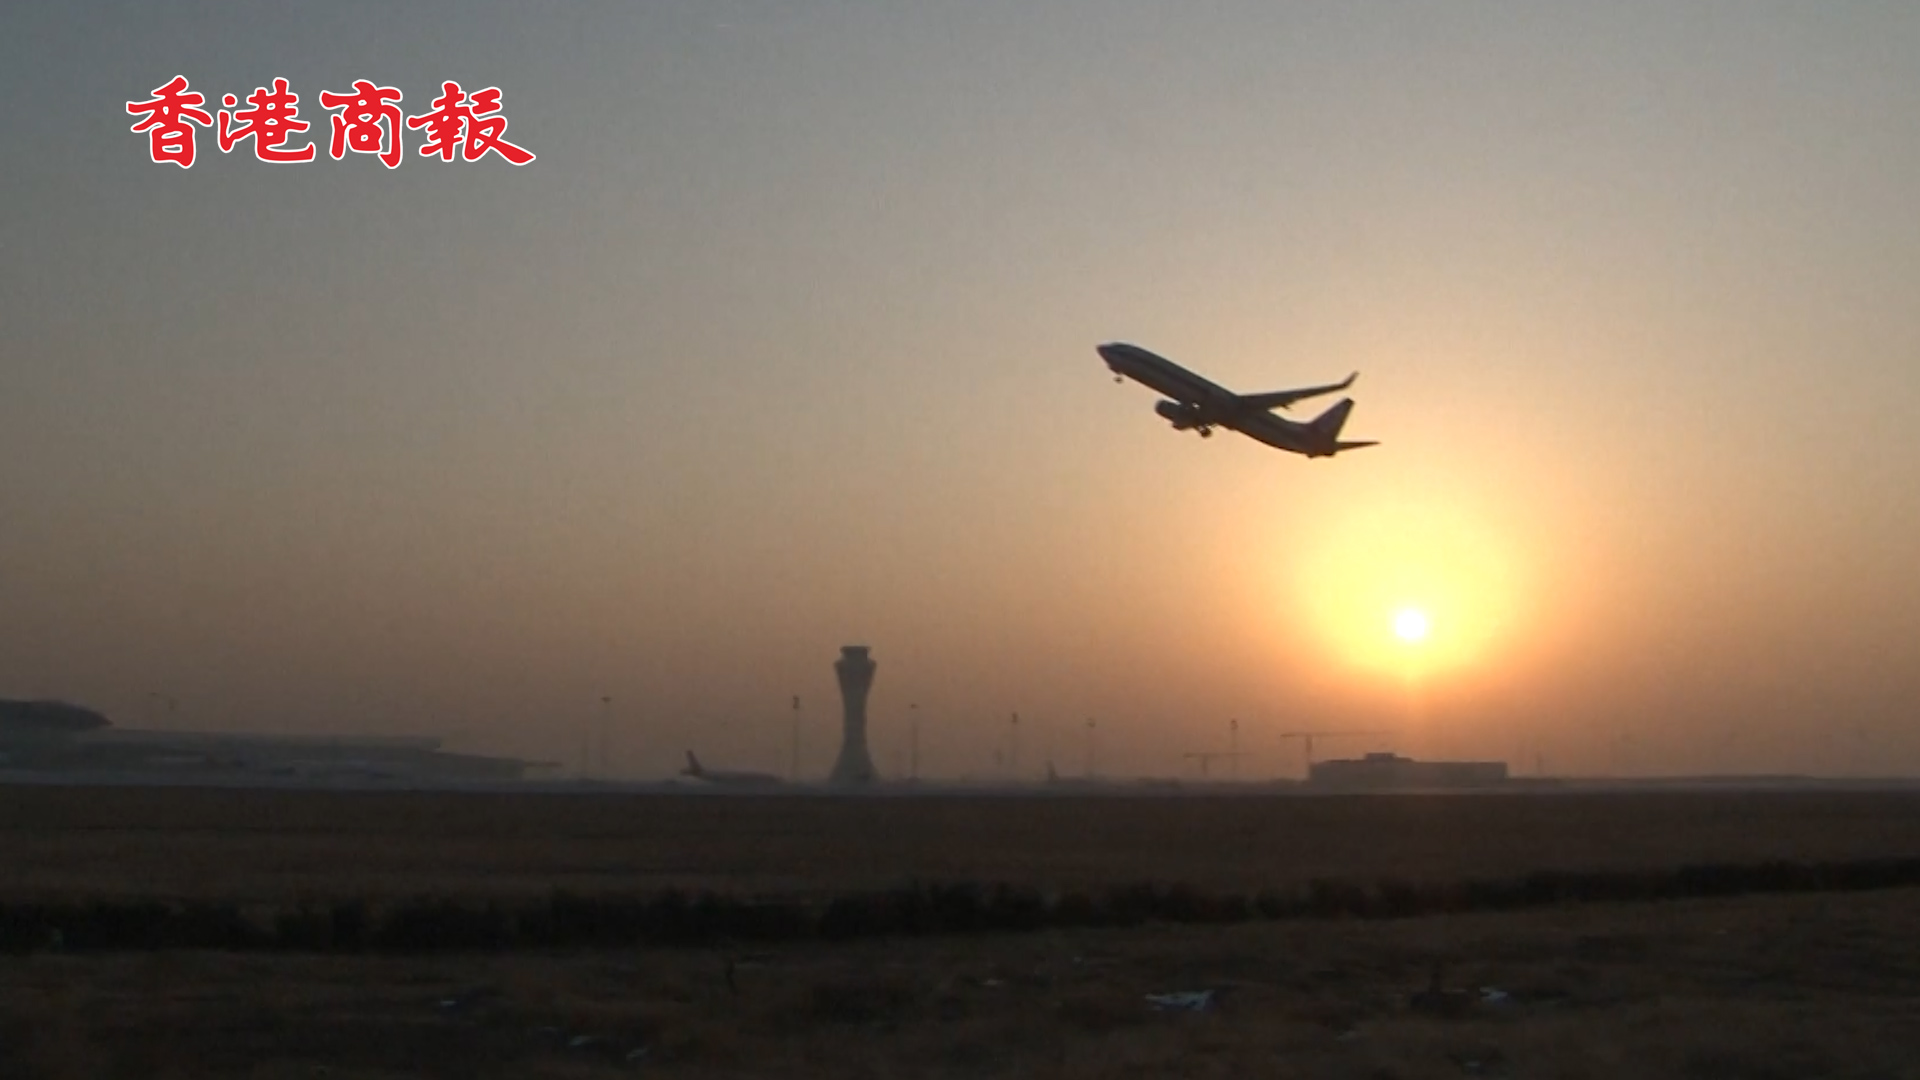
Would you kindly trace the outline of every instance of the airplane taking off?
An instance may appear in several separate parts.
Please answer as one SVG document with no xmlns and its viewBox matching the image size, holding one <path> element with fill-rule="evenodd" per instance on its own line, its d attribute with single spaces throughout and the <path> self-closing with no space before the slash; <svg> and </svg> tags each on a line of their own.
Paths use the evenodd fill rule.
<svg viewBox="0 0 1920 1080">
<path fill-rule="evenodd" d="M 1178 430 L 1196 430 L 1203 437 L 1210 437 L 1215 426 L 1240 432 L 1267 445 L 1312 457 L 1329 457 L 1343 451 L 1376 445 L 1376 441 L 1341 441 L 1338 436 L 1355 403 L 1346 397 L 1310 421 L 1301 422 L 1275 416 L 1271 410 L 1288 408 L 1295 402 L 1344 390 L 1356 380 L 1357 372 L 1337 383 L 1301 389 L 1242 395 L 1234 393 L 1142 347 L 1123 343 L 1108 343 L 1095 349 L 1119 381 L 1125 376 L 1169 397 L 1155 404 L 1155 412 Z"/>
<path fill-rule="evenodd" d="M 778 785 L 784 782 L 781 777 L 767 773 L 705 769 L 692 751 L 686 751 L 688 765 L 680 774 L 720 786 L 767 786 Z"/>
</svg>

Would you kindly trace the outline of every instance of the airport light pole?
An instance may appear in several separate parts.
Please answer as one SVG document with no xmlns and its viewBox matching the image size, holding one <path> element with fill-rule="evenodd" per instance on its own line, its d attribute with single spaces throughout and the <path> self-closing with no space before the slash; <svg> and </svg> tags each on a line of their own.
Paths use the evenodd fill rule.
<svg viewBox="0 0 1920 1080">
<path fill-rule="evenodd" d="M 612 699 L 610 695 L 602 695 L 601 700 L 601 716 L 599 746 L 599 771 L 603 778 L 611 775 L 611 707 Z"/>
<path fill-rule="evenodd" d="M 591 776 L 592 718 L 584 718 L 578 733 L 579 740 L 578 779 L 584 782 Z"/>
<path fill-rule="evenodd" d="M 801 700 L 798 694 L 792 696 L 790 780 L 797 783 L 799 779 L 801 740 L 800 730 L 801 716 Z"/>
</svg>

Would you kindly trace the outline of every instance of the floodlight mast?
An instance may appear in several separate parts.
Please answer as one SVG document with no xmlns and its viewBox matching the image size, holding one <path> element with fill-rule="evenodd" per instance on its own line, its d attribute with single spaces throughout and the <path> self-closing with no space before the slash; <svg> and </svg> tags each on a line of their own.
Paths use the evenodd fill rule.
<svg viewBox="0 0 1920 1080">
<path fill-rule="evenodd" d="M 801 698 L 796 693 L 792 698 L 790 781 L 799 782 L 801 742 Z"/>
<path fill-rule="evenodd" d="M 610 779 L 612 774 L 611 755 L 612 731 L 612 695 L 601 696 L 600 727 L 598 742 L 599 774 L 602 779 Z"/>
<path fill-rule="evenodd" d="M 909 703 L 909 712 L 910 757 L 909 772 L 909 779 L 918 781 L 920 751 L 917 703 Z"/>
</svg>

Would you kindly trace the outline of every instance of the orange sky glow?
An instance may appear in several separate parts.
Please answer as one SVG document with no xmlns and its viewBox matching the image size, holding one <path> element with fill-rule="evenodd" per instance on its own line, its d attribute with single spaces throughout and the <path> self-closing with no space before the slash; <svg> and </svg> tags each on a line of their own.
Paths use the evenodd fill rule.
<svg viewBox="0 0 1920 1080">
<path fill-rule="evenodd" d="M 1131 3 L 973 4 L 923 11 L 837 3 L 589 5 L 451 21 L 425 4 L 366 34 L 320 9 L 178 24 L 156 12 L 53 8 L 4 16 L 0 76 L 10 201 L 0 251 L 0 696 L 57 696 L 96 705 L 125 726 L 444 734 L 453 747 L 570 762 L 608 695 L 618 774 L 666 776 L 689 747 L 721 767 L 786 769 L 791 696 L 801 696 L 806 768 L 823 772 L 833 750 L 838 647 L 873 646 L 876 761 L 897 772 L 916 704 L 926 773 L 982 777 L 1004 767 L 1018 711 L 1024 773 L 1079 770 L 1094 717 L 1102 772 L 1182 776 L 1237 723 L 1250 775 L 1298 775 L 1297 730 L 1393 731 L 1316 749 L 1504 758 L 1525 771 L 1913 773 L 1920 761 L 1920 240 L 1919 14 L 1904 5 L 1305 5 L 1230 3 L 1197 10 Z M 497 87 L 533 164 L 346 161 L 275 167 L 211 148 L 191 171 L 153 164 L 121 105 L 181 72 L 210 95 L 284 75 L 304 95 L 374 76 L 423 101 L 444 77 Z M 1170 429 L 1142 386 L 1112 384 L 1093 346 L 1132 340 L 1240 391 L 1279 389 L 1360 373 L 1348 435 L 1383 445 L 1324 461 Z M 1403 610 L 1427 619 L 1416 642 L 1395 633 Z"/>
</svg>

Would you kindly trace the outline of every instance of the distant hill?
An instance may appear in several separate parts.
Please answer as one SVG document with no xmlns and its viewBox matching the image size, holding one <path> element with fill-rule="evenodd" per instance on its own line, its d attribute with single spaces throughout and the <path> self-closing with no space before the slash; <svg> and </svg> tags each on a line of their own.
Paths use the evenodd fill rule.
<svg viewBox="0 0 1920 1080">
<path fill-rule="evenodd" d="M 32 733 L 69 734 L 100 730 L 111 726 L 111 722 L 102 714 L 78 705 L 56 701 L 0 700 L 0 733 Z"/>
</svg>

